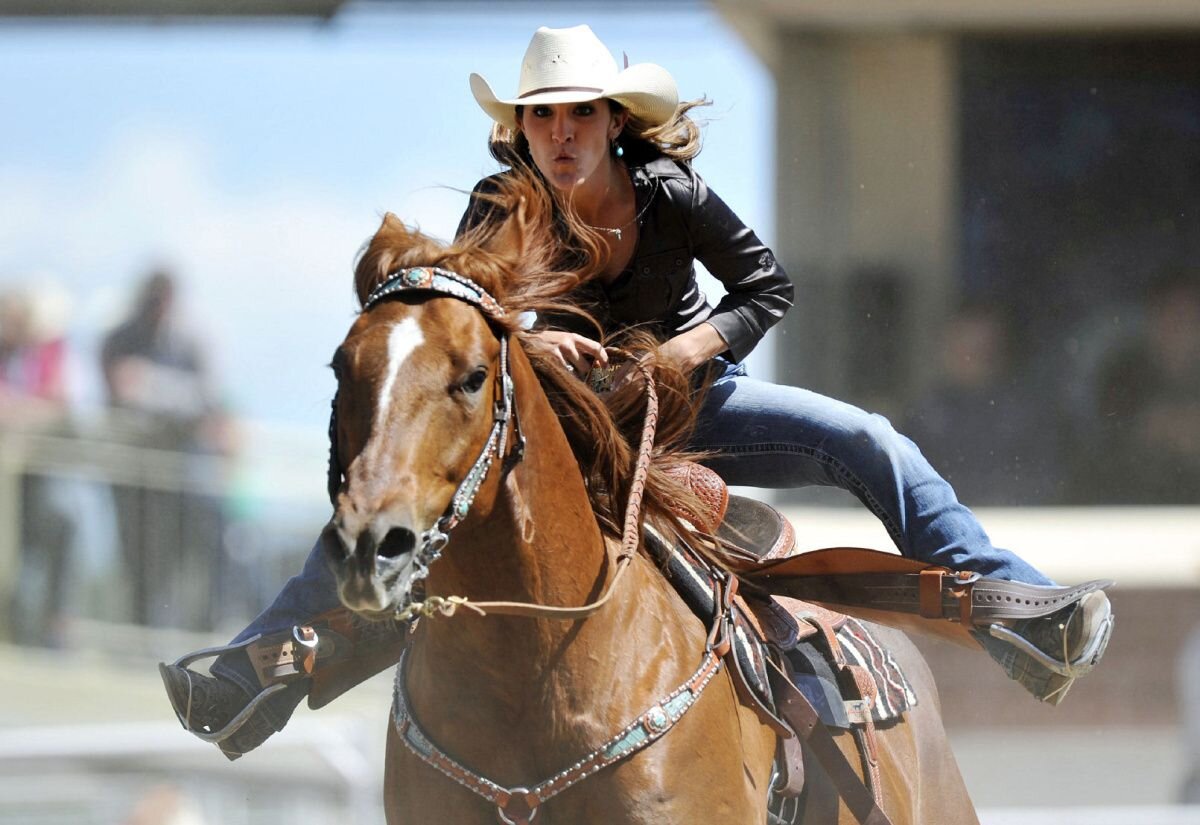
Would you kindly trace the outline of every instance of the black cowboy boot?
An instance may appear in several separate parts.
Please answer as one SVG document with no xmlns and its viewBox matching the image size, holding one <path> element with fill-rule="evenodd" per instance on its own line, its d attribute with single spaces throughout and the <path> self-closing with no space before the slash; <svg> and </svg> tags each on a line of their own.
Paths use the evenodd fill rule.
<svg viewBox="0 0 1200 825">
<path fill-rule="evenodd" d="M 1108 598 L 1103 591 L 1099 590 L 1087 594 L 1074 603 L 1047 616 L 1011 621 L 974 631 L 976 636 L 990 655 L 1004 668 L 1008 675 L 1041 701 L 1056 705 L 1062 703 L 1075 679 L 1089 672 L 1098 662 L 1104 653 L 1112 631 L 1114 620 Z"/>
<path fill-rule="evenodd" d="M 310 708 L 320 708 L 350 688 L 397 662 L 408 632 L 408 623 L 392 620 L 369 622 L 341 607 L 316 616 L 311 623 L 226 646 L 207 649 L 185 655 L 172 665 L 160 664 L 159 669 L 170 700 L 183 727 L 205 741 L 214 742 L 230 761 L 250 751 L 285 726 L 300 701 L 307 696 Z M 188 668 L 195 661 L 216 657 L 209 676 Z"/>
<path fill-rule="evenodd" d="M 215 743 L 223 754 L 232 761 L 262 744 L 270 736 L 284 727 L 299 703 L 308 693 L 311 683 L 309 678 L 297 679 L 289 684 L 277 683 L 257 692 L 250 691 L 231 679 L 218 675 L 207 675 L 190 670 L 185 666 L 160 664 L 159 669 L 172 705 L 184 728 L 205 740 Z M 242 653 L 234 652 L 220 662 L 227 667 L 239 667 L 229 662 Z M 238 669 L 249 669 L 247 662 Z"/>
</svg>

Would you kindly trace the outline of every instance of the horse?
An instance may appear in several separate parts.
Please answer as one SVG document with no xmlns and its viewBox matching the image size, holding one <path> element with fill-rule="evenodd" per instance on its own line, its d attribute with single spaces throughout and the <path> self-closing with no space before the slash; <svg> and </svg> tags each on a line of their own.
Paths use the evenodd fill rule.
<svg viewBox="0 0 1200 825">
<path fill-rule="evenodd" d="M 591 390 L 559 364 L 522 343 L 520 310 L 572 285 L 552 269 L 551 206 L 535 192 L 515 186 L 497 196 L 509 217 L 444 247 L 388 215 L 357 263 L 355 284 L 362 309 L 331 362 L 339 385 L 331 425 L 331 489 L 336 503 L 325 541 L 343 604 L 367 618 L 417 615 L 399 664 L 384 767 L 385 809 L 388 823 L 571 823 L 764 823 L 779 734 L 739 697 L 727 669 L 713 659 L 711 634 L 685 606 L 654 561 L 638 549 L 641 520 L 669 518 L 668 498 L 687 498 L 661 470 L 672 458 L 662 446 L 642 455 L 643 498 L 627 436 Z M 921 656 L 903 634 L 879 628 L 921 698 L 903 721 L 876 731 L 883 807 L 891 823 L 975 822 L 973 809 L 942 728 L 934 682 Z M 664 427 L 686 395 L 687 385 L 660 378 L 658 369 L 629 386 L 661 385 Z M 856 817 L 843 801 L 819 820 L 811 805 L 805 822 L 854 822 Z M 810 802 L 828 782 L 815 764 L 808 773 Z M 848 759 L 858 763 L 855 739 L 842 733 L 835 740 Z"/>
</svg>

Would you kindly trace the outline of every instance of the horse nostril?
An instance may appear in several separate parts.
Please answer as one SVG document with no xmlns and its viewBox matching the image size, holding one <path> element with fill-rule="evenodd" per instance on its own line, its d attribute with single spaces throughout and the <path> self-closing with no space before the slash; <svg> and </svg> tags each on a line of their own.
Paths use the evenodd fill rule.
<svg viewBox="0 0 1200 825">
<path fill-rule="evenodd" d="M 349 549 L 345 544 L 339 531 L 332 520 L 322 530 L 318 541 L 328 560 L 335 562 L 343 562 L 349 555 Z"/>
<path fill-rule="evenodd" d="M 413 551 L 416 543 L 416 535 L 411 529 L 400 527 L 390 529 L 376 550 L 377 557 L 393 559 Z"/>
</svg>

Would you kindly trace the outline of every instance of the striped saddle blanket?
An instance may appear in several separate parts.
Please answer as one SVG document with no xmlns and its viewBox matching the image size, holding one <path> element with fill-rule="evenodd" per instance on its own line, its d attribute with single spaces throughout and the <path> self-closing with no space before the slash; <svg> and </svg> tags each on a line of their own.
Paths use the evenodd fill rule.
<svg viewBox="0 0 1200 825">
<path fill-rule="evenodd" d="M 733 646 L 729 663 L 745 689 L 765 708 L 775 713 L 768 668 L 781 669 L 817 710 L 825 726 L 847 728 L 870 721 L 881 724 L 893 720 L 918 703 L 911 684 L 888 650 L 875 639 L 868 627 L 858 620 L 822 607 L 786 597 L 772 597 L 768 600 L 737 597 L 733 611 Z M 666 576 L 695 614 L 707 625 L 716 611 L 714 577 L 721 575 L 683 544 L 670 545 L 648 530 L 650 550 L 662 560 Z"/>
</svg>

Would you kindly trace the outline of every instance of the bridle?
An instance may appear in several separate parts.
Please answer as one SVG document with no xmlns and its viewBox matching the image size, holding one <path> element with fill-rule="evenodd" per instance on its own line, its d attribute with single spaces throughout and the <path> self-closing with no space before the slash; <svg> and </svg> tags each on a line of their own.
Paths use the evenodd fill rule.
<svg viewBox="0 0 1200 825">
<path fill-rule="evenodd" d="M 402 654 L 397 670 L 392 717 L 399 738 L 412 754 L 495 806 L 501 822 L 511 825 L 529 825 L 545 802 L 600 770 L 642 750 L 666 734 L 696 702 L 722 666 L 722 658 L 729 649 L 728 616 L 737 581 L 731 578 L 711 627 L 699 667 L 692 676 L 631 721 L 607 741 L 571 765 L 533 787 L 505 787 L 467 768 L 445 753 L 420 726 L 412 712 L 405 687 L 406 657 Z M 641 505 L 651 461 L 658 414 L 658 398 L 648 366 L 634 361 L 643 376 L 647 398 L 644 424 L 626 506 L 621 548 L 606 592 L 592 603 L 574 608 L 514 602 L 471 602 L 461 597 L 430 597 L 397 610 L 397 618 L 454 614 L 463 605 L 478 612 L 576 621 L 594 614 L 610 600 L 641 543 Z M 424 579 L 449 542 L 450 532 L 463 520 L 497 456 L 502 456 L 506 472 L 524 457 L 525 443 L 516 414 L 515 389 L 509 362 L 509 334 L 502 323 L 501 328 L 498 396 L 493 409 L 493 426 L 478 458 L 461 482 L 443 515 L 420 538 L 420 546 L 414 554 L 414 584 Z M 478 308 L 487 318 L 502 322 L 506 313 L 490 294 L 465 276 L 436 267 L 413 267 L 395 271 L 364 300 L 363 313 L 396 294 L 425 293 L 458 298 Z M 329 494 L 333 503 L 345 479 L 337 452 L 336 395 L 330 421 Z M 510 421 L 513 429 L 514 450 L 506 455 Z"/>
<path fill-rule="evenodd" d="M 579 607 L 553 606 L 507 601 L 473 602 L 458 596 L 432 596 L 397 609 L 396 618 L 406 620 L 419 616 L 451 615 L 464 606 L 482 615 L 488 613 L 575 621 L 592 615 L 609 601 L 640 544 L 641 505 L 652 454 L 658 415 L 658 397 L 648 366 L 635 360 L 634 365 L 641 372 L 647 397 L 642 435 L 625 510 L 621 549 L 616 559 L 616 570 L 605 593 L 593 602 Z M 505 473 L 523 459 L 526 440 L 521 431 L 515 405 L 515 385 L 511 376 L 508 333 L 505 329 L 499 336 L 501 346 L 498 399 L 493 410 L 493 427 L 476 462 L 460 484 L 445 512 L 432 527 L 422 533 L 414 558 L 414 585 L 427 577 L 429 566 L 440 557 L 450 538 L 449 532 L 464 519 L 495 458 L 506 453 L 509 421 L 514 433 L 512 451 L 503 458 Z M 507 314 L 491 294 L 467 277 L 439 267 L 423 266 L 395 270 L 369 294 L 362 307 L 365 313 L 386 299 L 405 293 L 424 293 L 457 298 L 477 307 L 487 318 L 502 322 Z M 330 448 L 327 487 L 333 506 L 345 478 L 337 451 L 336 393 L 332 403 L 329 430 Z M 629 357 L 627 353 L 617 350 L 613 354 Z"/>
<path fill-rule="evenodd" d="M 445 512 L 432 526 L 421 534 L 414 556 L 412 582 L 415 586 L 427 577 L 429 568 L 441 555 L 449 540 L 449 534 L 466 516 L 496 457 L 504 455 L 505 473 L 524 458 L 525 442 L 515 408 L 515 388 L 510 369 L 508 332 L 499 335 L 500 347 L 497 399 L 493 407 L 493 424 L 481 452 L 457 488 Z M 423 293 L 453 297 L 472 304 L 491 320 L 503 321 L 507 313 L 490 294 L 472 281 L 454 272 L 437 267 L 411 267 L 397 270 L 371 291 L 363 304 L 364 313 L 390 298 L 403 294 Z M 330 447 L 327 486 L 331 502 L 336 507 L 338 494 L 345 479 L 337 449 L 337 423 L 336 414 L 338 397 L 336 392 L 331 404 L 329 430 Z M 511 420 L 514 439 L 513 451 L 506 454 Z"/>
</svg>

